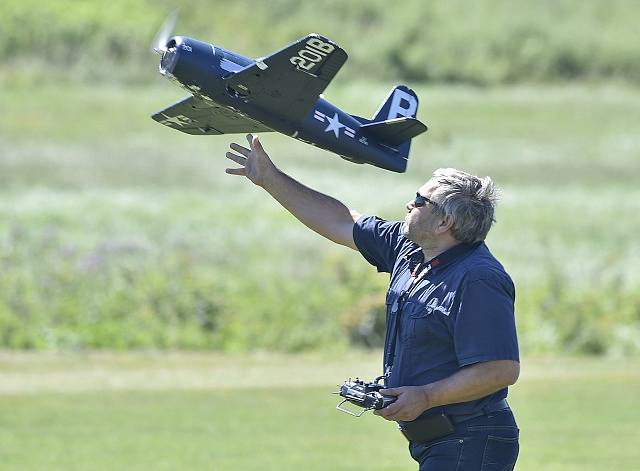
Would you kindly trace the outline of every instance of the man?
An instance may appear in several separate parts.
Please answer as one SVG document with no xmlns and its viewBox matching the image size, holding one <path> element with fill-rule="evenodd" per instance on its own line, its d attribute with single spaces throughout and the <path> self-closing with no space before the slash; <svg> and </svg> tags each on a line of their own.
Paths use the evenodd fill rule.
<svg viewBox="0 0 640 471">
<path fill-rule="evenodd" d="M 333 198 L 306 187 L 277 169 L 263 149 L 257 137 L 248 135 L 249 148 L 233 143 L 227 157 L 241 166 L 225 170 L 228 174 L 244 176 L 265 190 L 306 226 L 332 241 L 358 251 L 380 271 L 392 274 L 387 295 L 387 333 L 385 343 L 385 389 L 380 392 L 397 398 L 394 403 L 375 413 L 387 420 L 397 421 L 408 441 L 411 455 L 420 465 L 420 471 L 475 470 L 512 470 L 517 459 L 519 430 L 506 400 L 507 387 L 515 383 L 519 374 L 519 360 L 514 315 L 514 287 L 510 278 L 483 242 L 492 224 L 496 199 L 493 183 L 454 169 L 439 169 L 406 205 L 407 213 L 404 222 L 388 222 L 376 217 L 363 216 Z"/>
</svg>

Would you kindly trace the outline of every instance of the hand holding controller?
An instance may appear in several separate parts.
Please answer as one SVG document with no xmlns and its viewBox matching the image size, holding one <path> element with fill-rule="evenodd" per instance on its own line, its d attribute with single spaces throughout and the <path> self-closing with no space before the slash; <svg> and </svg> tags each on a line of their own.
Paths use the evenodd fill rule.
<svg viewBox="0 0 640 471">
<path fill-rule="evenodd" d="M 350 378 L 341 386 L 338 394 L 345 399 L 335 407 L 343 412 L 359 417 L 364 414 L 367 410 L 378 410 L 383 408 L 396 401 L 398 397 L 394 396 L 383 395 L 378 391 L 385 388 L 379 381 L 382 377 L 378 377 L 372 382 L 366 382 L 357 378 L 353 382 Z M 364 409 L 358 413 L 355 413 L 342 407 L 345 402 L 349 402 Z"/>
</svg>

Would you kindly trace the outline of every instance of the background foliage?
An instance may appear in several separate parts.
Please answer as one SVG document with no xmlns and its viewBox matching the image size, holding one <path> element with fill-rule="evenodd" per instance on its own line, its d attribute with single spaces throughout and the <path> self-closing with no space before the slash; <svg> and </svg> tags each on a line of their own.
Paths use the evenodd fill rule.
<svg viewBox="0 0 640 471">
<path fill-rule="evenodd" d="M 0 6 L 0 29 L 3 39 L 0 49 L 0 58 L 11 70 L 23 72 L 31 70 L 35 61 L 41 70 L 56 74 L 58 79 L 73 79 L 144 81 L 156 63 L 148 52 L 151 39 L 170 10 L 179 7 L 181 16 L 175 33 L 196 37 L 253 57 L 262 56 L 311 31 L 322 33 L 344 47 L 350 55 L 350 60 L 341 74 L 343 78 L 376 77 L 388 80 L 459 82 L 485 84 L 614 78 L 637 83 L 640 76 L 640 49 L 637 45 L 637 26 L 640 15 L 640 6 L 633 0 L 543 0 L 533 3 L 523 0 L 436 1 L 406 0 L 398 7 L 384 0 L 327 0 L 320 2 L 302 2 L 295 0 L 252 1 L 248 0 L 194 0 L 187 2 L 113 0 L 109 2 L 64 0 L 45 2 L 34 0 L 4 0 Z"/>
<path fill-rule="evenodd" d="M 152 122 L 148 115 L 182 96 L 182 92 L 156 75 L 157 57 L 149 52 L 150 39 L 173 5 L 168 2 L 7 1 L 0 3 L 1 58 L 0 121 L 0 347 L 17 349 L 154 348 L 216 349 L 225 351 L 338 349 L 382 343 L 385 278 L 348 250 L 333 246 L 303 228 L 255 187 L 224 174 L 226 146 L 241 136 L 198 139 L 171 131 Z M 639 13 L 631 1 L 498 2 L 403 2 L 402 8 L 391 8 L 384 2 L 206 2 L 198 0 L 184 4 L 176 30 L 254 57 L 265 54 L 310 31 L 320 31 L 343 46 L 351 57 L 326 94 L 328 99 L 354 114 L 371 115 L 396 80 L 408 81 L 422 98 L 420 115 L 431 131 L 415 140 L 408 173 L 399 175 L 347 163 L 331 155 L 279 135 L 264 135 L 263 142 L 279 166 L 307 184 L 338 197 L 356 209 L 390 218 L 402 218 L 404 202 L 437 166 L 454 166 L 493 177 L 505 192 L 488 244 L 514 277 L 518 289 L 517 312 L 522 350 L 531 353 L 562 351 L 625 355 L 640 352 L 640 252 L 636 234 L 640 223 L 639 158 L 640 93 L 636 87 L 639 48 L 633 39 Z"/>
</svg>

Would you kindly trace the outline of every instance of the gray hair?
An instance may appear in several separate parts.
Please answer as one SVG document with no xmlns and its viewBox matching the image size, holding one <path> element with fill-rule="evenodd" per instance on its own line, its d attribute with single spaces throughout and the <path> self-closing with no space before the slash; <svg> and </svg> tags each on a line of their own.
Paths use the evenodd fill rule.
<svg viewBox="0 0 640 471">
<path fill-rule="evenodd" d="M 441 168 L 434 171 L 433 176 L 438 185 L 431 195 L 436 205 L 433 209 L 442 217 L 448 217 L 452 220 L 451 233 L 456 240 L 466 243 L 471 243 L 484 240 L 495 221 L 494 217 L 495 207 L 499 198 L 500 193 L 489 176 L 481 178 L 453 168 Z"/>
</svg>

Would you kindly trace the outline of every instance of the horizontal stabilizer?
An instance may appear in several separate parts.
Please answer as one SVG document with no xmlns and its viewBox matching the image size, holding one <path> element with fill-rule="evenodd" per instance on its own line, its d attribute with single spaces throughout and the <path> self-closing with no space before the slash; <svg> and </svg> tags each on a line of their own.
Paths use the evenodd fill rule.
<svg viewBox="0 0 640 471">
<path fill-rule="evenodd" d="M 414 117 L 401 117 L 397 118 L 363 124 L 360 128 L 364 134 L 378 141 L 395 146 L 399 145 L 424 132 L 427 131 L 427 126 Z"/>
</svg>

